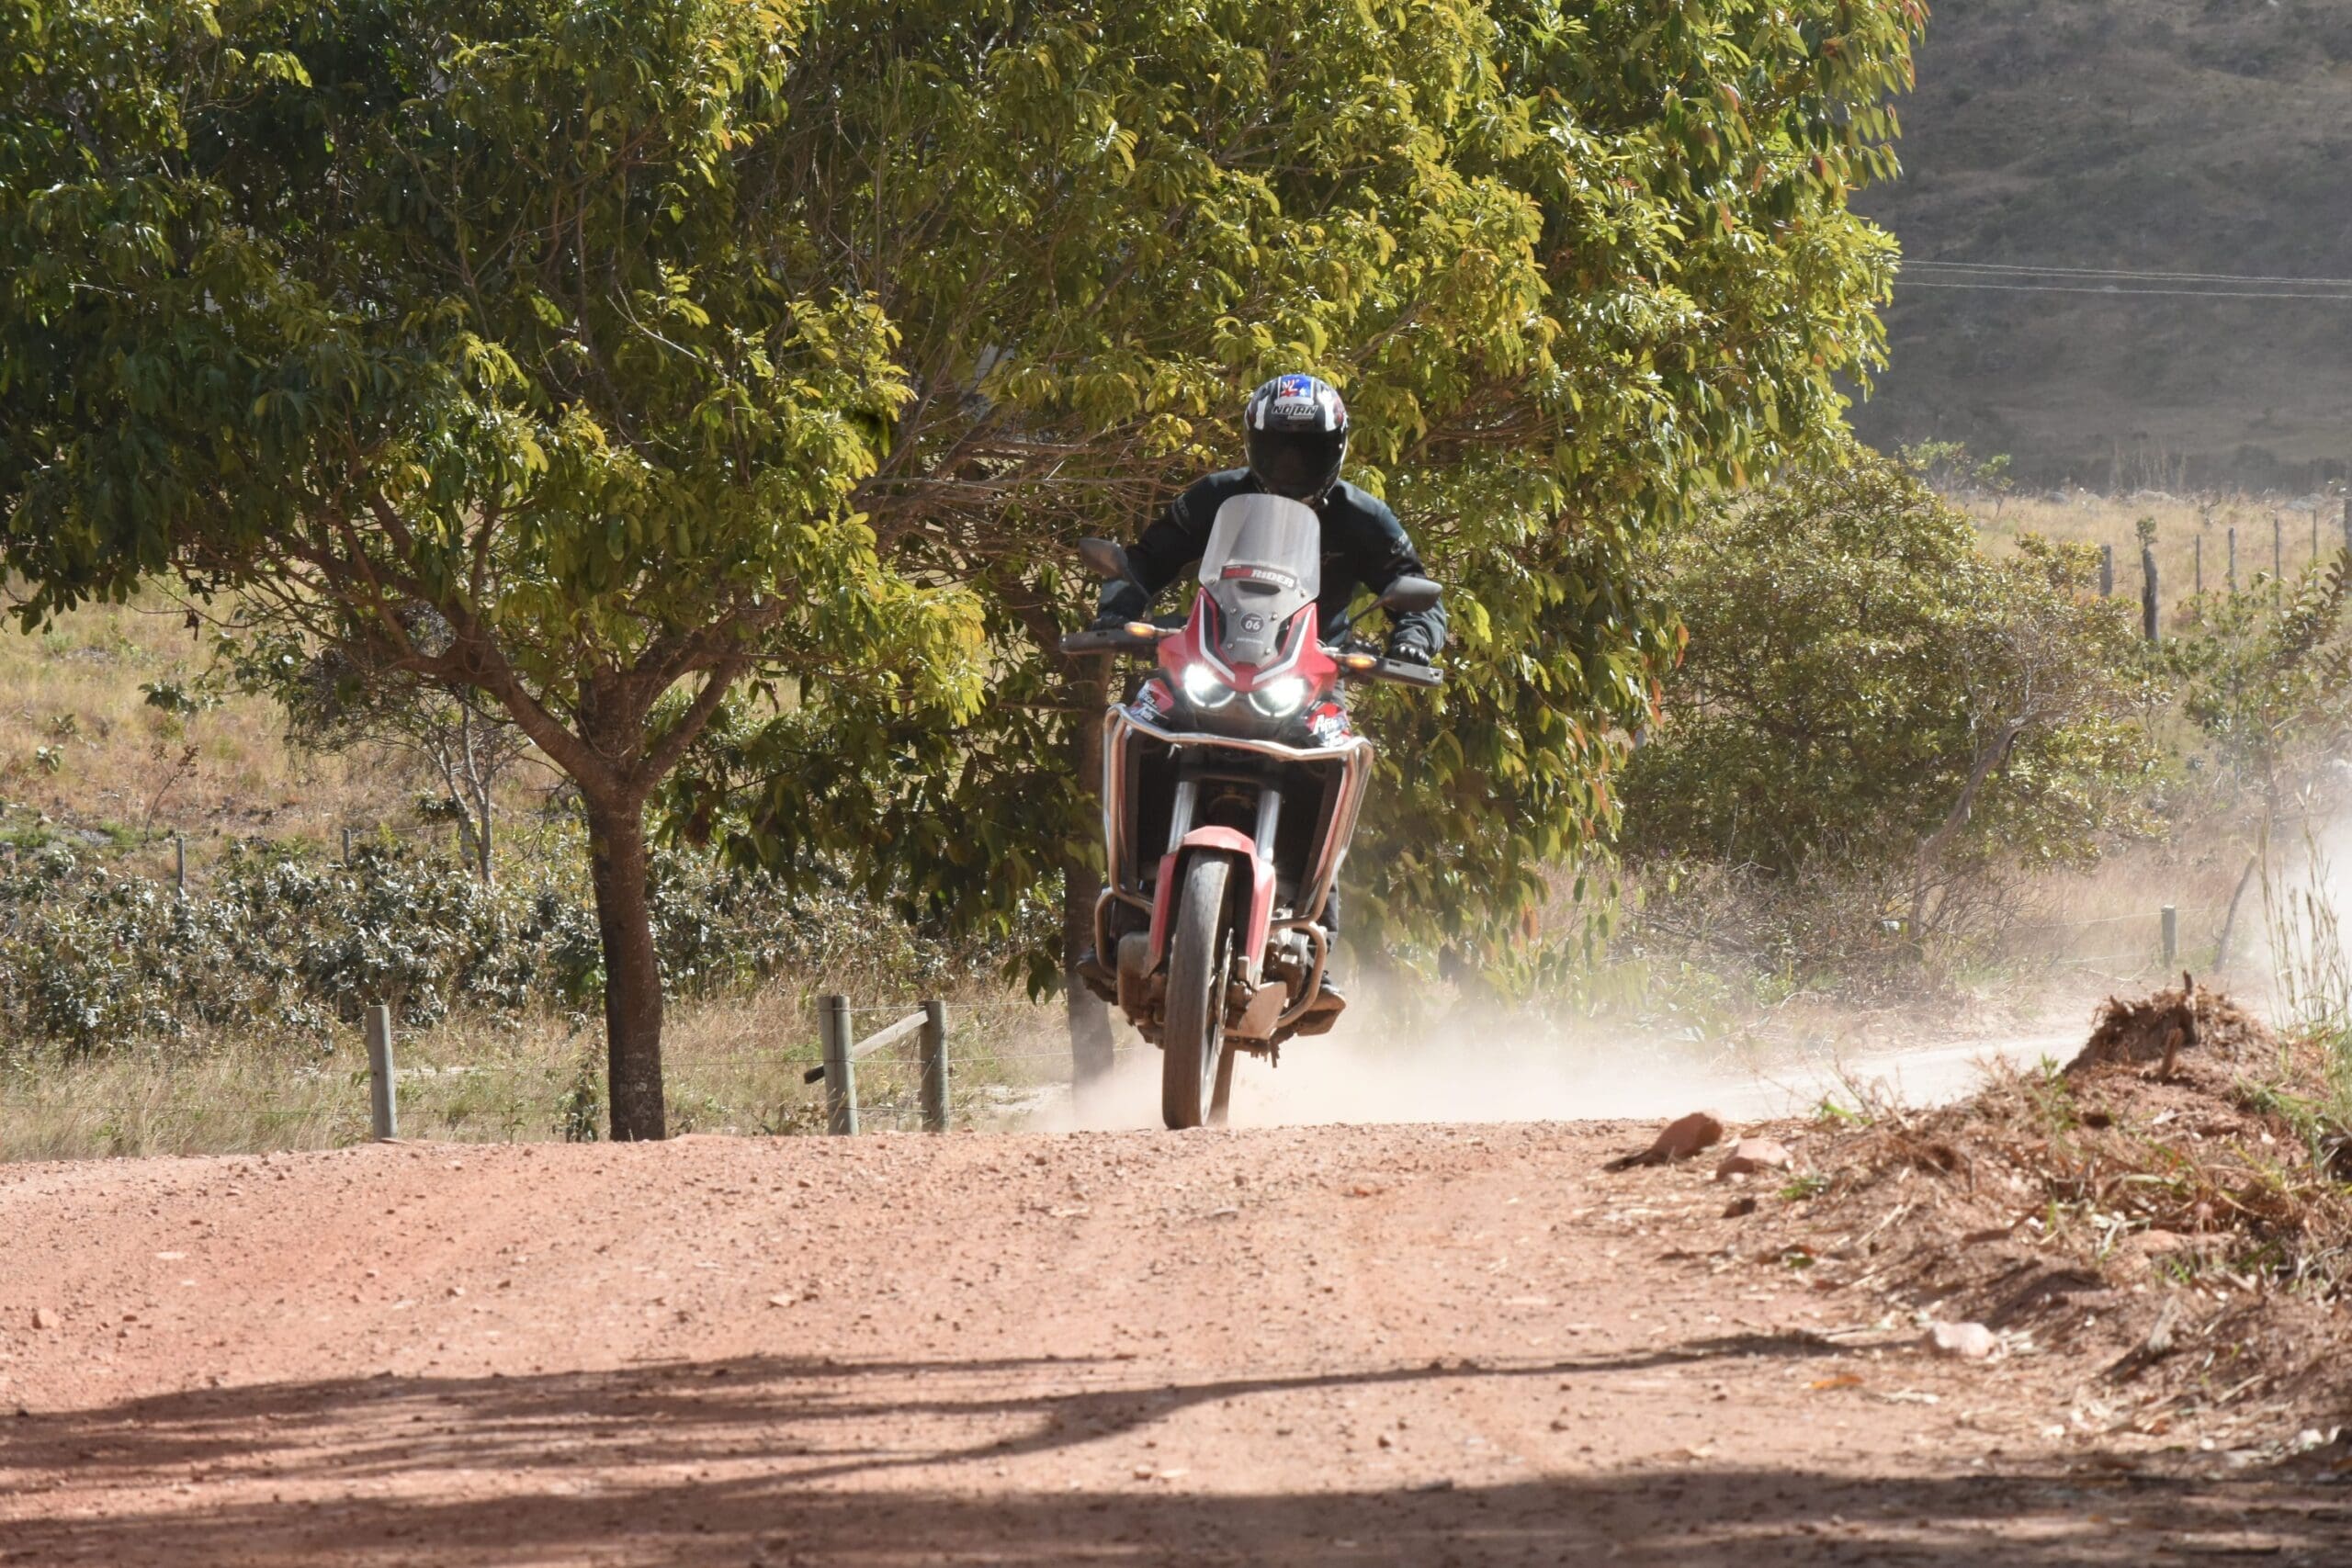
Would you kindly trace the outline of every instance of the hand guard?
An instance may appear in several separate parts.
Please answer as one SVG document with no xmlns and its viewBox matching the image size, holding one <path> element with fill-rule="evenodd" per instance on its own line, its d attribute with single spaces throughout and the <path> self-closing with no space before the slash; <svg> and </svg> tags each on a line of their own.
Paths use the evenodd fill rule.
<svg viewBox="0 0 2352 1568">
<path fill-rule="evenodd" d="M 1423 633 L 1416 626 L 1395 633 L 1388 640 L 1385 655 L 1387 659 L 1426 666 L 1431 662 L 1431 650 Z"/>
</svg>

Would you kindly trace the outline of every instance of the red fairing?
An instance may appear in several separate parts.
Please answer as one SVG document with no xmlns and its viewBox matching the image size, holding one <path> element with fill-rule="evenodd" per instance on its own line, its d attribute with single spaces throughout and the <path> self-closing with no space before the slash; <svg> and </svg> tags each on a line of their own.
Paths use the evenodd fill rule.
<svg viewBox="0 0 2352 1568">
<path fill-rule="evenodd" d="M 1271 861 L 1261 855 L 1250 836 L 1231 828 L 1205 827 L 1193 830 L 1160 861 L 1155 891 L 1149 937 L 1149 970 L 1157 970 L 1163 957 L 1170 906 L 1178 886 L 1181 861 L 1200 851 L 1229 852 L 1240 856 L 1252 875 L 1251 902 L 1241 951 L 1251 955 L 1263 952 L 1269 933 L 1277 877 Z"/>
<path fill-rule="evenodd" d="M 1159 640 L 1158 659 L 1171 691 L 1183 691 L 1183 671 L 1193 663 L 1205 661 L 1224 683 L 1245 694 L 1278 679 L 1295 676 L 1308 682 L 1310 701 L 1336 689 L 1338 666 L 1321 649 L 1317 607 L 1310 602 L 1292 618 L 1282 653 L 1264 664 L 1227 664 L 1216 647 L 1214 622 L 1219 613 L 1205 592 L 1200 592 L 1182 631 Z"/>
</svg>

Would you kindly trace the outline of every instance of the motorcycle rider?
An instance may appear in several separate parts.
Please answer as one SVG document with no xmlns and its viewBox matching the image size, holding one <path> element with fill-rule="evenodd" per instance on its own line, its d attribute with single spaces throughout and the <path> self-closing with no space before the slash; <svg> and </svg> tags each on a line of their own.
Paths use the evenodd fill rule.
<svg viewBox="0 0 2352 1568">
<path fill-rule="evenodd" d="M 1378 595 L 1399 577 L 1426 575 L 1419 558 L 1393 511 L 1383 501 L 1340 479 L 1350 436 L 1347 410 L 1336 389 L 1313 375 L 1283 374 L 1263 382 L 1250 398 L 1242 415 L 1248 466 L 1210 474 L 1191 485 L 1167 505 L 1125 554 L 1139 583 L 1112 582 L 1102 588 L 1096 629 L 1114 628 L 1148 615 L 1152 599 L 1202 558 L 1219 507 L 1235 496 L 1263 492 L 1300 502 L 1313 509 L 1321 524 L 1323 549 L 1317 621 L 1328 628 L 1343 614 L 1361 588 Z M 1446 645 L 1447 619 L 1442 604 L 1395 617 L 1385 649 L 1388 658 L 1426 664 Z M 1326 1029 L 1347 1003 L 1327 966 L 1321 1001 L 1300 1032 Z M 1335 889 L 1319 922 L 1337 942 L 1339 897 Z"/>
</svg>

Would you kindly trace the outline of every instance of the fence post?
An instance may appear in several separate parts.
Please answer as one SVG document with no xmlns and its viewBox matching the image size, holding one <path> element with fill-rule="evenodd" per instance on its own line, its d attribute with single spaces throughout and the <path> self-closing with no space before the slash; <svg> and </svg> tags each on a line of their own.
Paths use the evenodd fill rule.
<svg viewBox="0 0 2352 1568">
<path fill-rule="evenodd" d="M 2112 545 L 2101 544 L 2100 548 L 2100 593 L 2103 598 L 2111 596 L 2113 590 L 2114 570 L 2114 553 Z"/>
<path fill-rule="evenodd" d="M 858 1117 L 852 1054 L 851 1012 L 847 997 L 829 994 L 820 999 L 829 1133 L 835 1135 L 855 1135 L 858 1132 Z"/>
<path fill-rule="evenodd" d="M 368 1007 L 365 1015 L 365 1031 L 370 1074 L 372 1136 L 379 1141 L 397 1138 L 396 1076 L 390 1006 L 379 1004 Z"/>
<path fill-rule="evenodd" d="M 341 829 L 342 849 L 342 863 L 346 869 L 350 866 L 352 859 L 352 829 L 346 825 Z"/>
<path fill-rule="evenodd" d="M 946 1133 L 950 1123 L 949 1067 L 946 1043 L 946 1010 L 944 1003 L 936 998 L 924 1002 L 926 1021 L 920 1033 L 922 1114 L 927 1132 Z"/>
<path fill-rule="evenodd" d="M 2159 588 L 2157 569 L 2152 545 L 2143 544 L 2141 551 L 2143 578 L 2142 612 L 2145 640 L 2152 644 L 2157 643 L 2159 637 Z"/>
<path fill-rule="evenodd" d="M 187 884 L 187 864 L 185 835 L 176 831 L 174 836 L 175 857 L 175 881 L 177 889 L 185 894 Z"/>
<path fill-rule="evenodd" d="M 2229 592 L 2234 594 L 2237 591 L 2236 555 L 2236 531 L 2234 525 L 2230 525 L 2227 531 L 2226 586 Z"/>
<path fill-rule="evenodd" d="M 2345 501 L 2343 512 L 2343 527 L 2345 548 L 2347 555 L 2352 555 L 2352 492 L 2348 492 Z"/>
<path fill-rule="evenodd" d="M 2161 908 L 2160 918 L 2163 961 L 2167 972 L 2177 962 L 2178 940 L 2177 908 L 2168 904 Z"/>
</svg>

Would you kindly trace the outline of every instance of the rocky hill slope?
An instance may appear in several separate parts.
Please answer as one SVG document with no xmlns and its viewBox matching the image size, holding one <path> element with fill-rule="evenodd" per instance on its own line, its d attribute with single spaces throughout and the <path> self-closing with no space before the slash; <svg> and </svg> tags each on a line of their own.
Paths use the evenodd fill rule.
<svg viewBox="0 0 2352 1568">
<path fill-rule="evenodd" d="M 1936 436 L 2014 454 L 2026 478 L 2116 487 L 2312 489 L 2345 476 L 2352 447 L 2352 286 L 2300 288 L 2297 299 L 2242 297 L 2280 291 L 2248 277 L 2352 278 L 2352 5 L 2344 0 L 1949 0 L 1938 7 L 1918 56 L 1918 90 L 1904 102 L 1903 181 L 1865 194 L 1860 205 L 1901 239 L 1909 263 L 1889 319 L 1894 361 L 1855 423 L 1878 445 Z M 1958 273 L 1930 264 L 1958 262 L 2215 275 L 2217 281 Z"/>
</svg>

